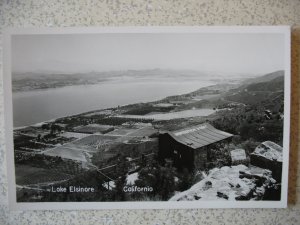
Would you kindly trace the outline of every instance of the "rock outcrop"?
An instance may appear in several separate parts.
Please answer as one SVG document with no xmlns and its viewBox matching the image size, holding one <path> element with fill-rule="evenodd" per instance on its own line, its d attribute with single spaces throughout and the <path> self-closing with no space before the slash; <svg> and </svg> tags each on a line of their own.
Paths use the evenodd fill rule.
<svg viewBox="0 0 300 225">
<path fill-rule="evenodd" d="M 250 156 L 250 161 L 252 165 L 268 169 L 272 171 L 272 175 L 277 181 L 281 180 L 282 174 L 282 147 L 273 142 L 269 141 L 266 141 L 257 146 L 255 150 Z"/>
<path fill-rule="evenodd" d="M 179 192 L 174 195 L 169 201 L 183 201 L 206 200 L 259 200 L 264 199 L 266 193 L 273 189 L 277 188 L 276 180 L 272 179 L 272 172 L 268 170 L 252 166 L 248 167 L 244 165 L 237 165 L 237 166 L 217 168 L 212 169 L 206 177 L 202 180 L 194 185 L 189 189 L 183 192 Z M 275 194 L 271 197 L 278 198 Z"/>
<path fill-rule="evenodd" d="M 246 154 L 245 150 L 243 149 L 234 149 L 236 150 L 232 150 L 230 151 L 231 159 L 231 164 L 233 165 L 237 165 L 241 164 L 248 165 L 250 160 L 249 159 Z"/>
</svg>

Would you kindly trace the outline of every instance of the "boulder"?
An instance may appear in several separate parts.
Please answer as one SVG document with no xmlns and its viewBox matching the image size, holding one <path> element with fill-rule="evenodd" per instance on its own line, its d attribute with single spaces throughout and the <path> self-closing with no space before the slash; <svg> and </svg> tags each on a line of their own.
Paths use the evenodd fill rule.
<svg viewBox="0 0 300 225">
<path fill-rule="evenodd" d="M 231 164 L 233 165 L 237 165 L 242 164 L 247 165 L 249 164 L 249 160 L 246 155 L 246 153 L 244 149 L 234 149 L 236 150 L 231 150 L 230 154 L 231 156 Z"/>
<path fill-rule="evenodd" d="M 250 155 L 250 161 L 252 165 L 270 170 L 272 173 L 273 178 L 279 181 L 281 180 L 282 172 L 282 151 L 283 151 L 282 147 L 273 142 L 269 141 L 265 141 L 256 147 L 255 151 Z"/>
</svg>

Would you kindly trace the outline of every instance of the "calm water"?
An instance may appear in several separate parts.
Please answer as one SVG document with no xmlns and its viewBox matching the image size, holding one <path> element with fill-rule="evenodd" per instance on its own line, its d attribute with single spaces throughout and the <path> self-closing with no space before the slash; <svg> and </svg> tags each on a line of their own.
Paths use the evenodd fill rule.
<svg viewBox="0 0 300 225">
<path fill-rule="evenodd" d="M 13 115 L 14 127 L 30 125 L 55 118 L 86 112 L 98 109 L 103 109 L 120 105 L 158 100 L 171 95 L 181 94 L 190 92 L 205 86 L 211 85 L 212 83 L 205 81 L 206 82 L 184 81 L 177 82 L 154 81 L 146 82 L 107 82 L 95 85 L 90 85 L 74 86 L 52 89 L 30 91 L 13 93 Z"/>
</svg>

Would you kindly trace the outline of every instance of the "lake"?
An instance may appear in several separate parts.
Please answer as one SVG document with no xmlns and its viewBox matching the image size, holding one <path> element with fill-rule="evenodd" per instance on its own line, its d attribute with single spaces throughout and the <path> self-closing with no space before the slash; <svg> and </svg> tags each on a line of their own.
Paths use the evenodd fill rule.
<svg viewBox="0 0 300 225">
<path fill-rule="evenodd" d="M 212 85 L 214 83 L 207 81 L 187 81 L 183 80 L 177 81 L 152 80 L 150 81 L 122 82 L 118 81 L 103 82 L 95 85 L 86 85 L 70 86 L 59 88 L 47 89 L 13 93 L 13 117 L 14 127 L 26 126 L 56 118 L 77 114 L 94 110 L 102 109 L 135 103 L 159 100 L 168 96 L 182 94 L 190 92 L 206 86 Z"/>
</svg>

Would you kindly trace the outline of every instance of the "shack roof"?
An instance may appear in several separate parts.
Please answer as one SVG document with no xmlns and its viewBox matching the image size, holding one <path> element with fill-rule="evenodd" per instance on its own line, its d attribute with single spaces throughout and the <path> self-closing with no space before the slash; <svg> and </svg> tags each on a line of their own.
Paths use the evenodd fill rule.
<svg viewBox="0 0 300 225">
<path fill-rule="evenodd" d="M 207 123 L 204 123 L 199 125 L 179 130 L 170 132 L 167 133 L 177 141 L 194 149 L 196 149 L 215 143 L 233 136 L 232 134 L 219 130 L 215 128 L 211 125 Z"/>
</svg>

